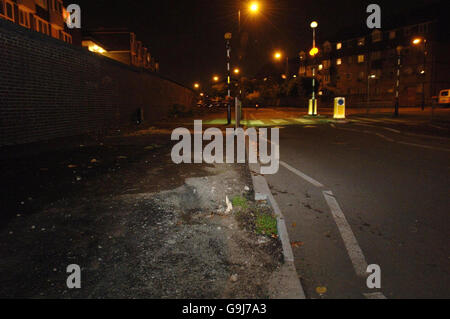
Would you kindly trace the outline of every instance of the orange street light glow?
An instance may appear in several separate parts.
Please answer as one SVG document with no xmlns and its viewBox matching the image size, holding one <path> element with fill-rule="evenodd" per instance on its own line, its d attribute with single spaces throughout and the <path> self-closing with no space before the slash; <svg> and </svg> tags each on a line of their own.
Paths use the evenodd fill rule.
<svg viewBox="0 0 450 319">
<path fill-rule="evenodd" d="M 200 86 L 198 83 L 195 83 L 194 86 L 194 88 L 198 89 Z"/>
<path fill-rule="evenodd" d="M 213 79 L 216 83 L 217 82 L 219 81 L 219 77 L 218 76 L 214 76 Z"/>
<path fill-rule="evenodd" d="M 249 6 L 249 8 L 250 12 L 255 13 L 257 13 L 259 10 L 259 3 L 255 2 L 252 2 Z"/>
<path fill-rule="evenodd" d="M 318 23 L 315 21 L 313 21 L 310 26 L 312 29 L 313 27 L 313 29 L 318 27 Z"/>
<path fill-rule="evenodd" d="M 276 60 L 280 60 L 282 58 L 282 54 L 280 52 L 276 52 L 274 55 L 274 57 Z"/>
<path fill-rule="evenodd" d="M 240 73 L 240 69 L 239 68 L 235 68 L 234 71 L 235 74 L 239 74 Z"/>
<path fill-rule="evenodd" d="M 416 38 L 411 42 L 415 45 L 417 45 L 421 43 L 422 41 L 422 39 L 420 38 Z"/>
<path fill-rule="evenodd" d="M 312 57 L 313 56 L 317 55 L 319 51 L 318 48 L 315 47 L 311 49 L 309 53 Z"/>
</svg>

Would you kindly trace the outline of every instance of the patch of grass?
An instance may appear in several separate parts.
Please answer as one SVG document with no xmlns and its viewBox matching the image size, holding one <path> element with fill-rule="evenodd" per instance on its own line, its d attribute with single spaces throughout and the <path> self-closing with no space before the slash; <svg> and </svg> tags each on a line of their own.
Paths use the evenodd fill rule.
<svg viewBox="0 0 450 319">
<path fill-rule="evenodd" d="M 266 235 L 268 236 L 277 235 L 277 221 L 275 217 L 269 214 L 265 213 L 261 214 L 256 217 L 256 221 L 255 223 L 256 229 L 255 229 L 257 234 Z"/>
<path fill-rule="evenodd" d="M 246 198 L 239 196 L 235 196 L 237 197 L 232 198 L 232 203 L 233 207 L 239 207 L 243 209 L 247 209 L 248 207 L 248 203 Z"/>
</svg>

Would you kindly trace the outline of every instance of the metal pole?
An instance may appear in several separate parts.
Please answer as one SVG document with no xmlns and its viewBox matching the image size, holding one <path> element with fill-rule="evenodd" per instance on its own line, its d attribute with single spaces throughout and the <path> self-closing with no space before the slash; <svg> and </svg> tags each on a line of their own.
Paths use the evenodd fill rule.
<svg viewBox="0 0 450 319">
<path fill-rule="evenodd" d="M 369 74 L 367 81 L 367 114 L 371 113 L 370 112 L 370 76 Z"/>
<path fill-rule="evenodd" d="M 228 126 L 231 122 L 231 101 L 230 103 L 231 97 L 231 71 L 230 67 L 231 57 L 231 48 L 230 39 L 227 39 L 226 43 L 227 53 L 227 88 L 228 92 L 227 113 L 227 124 Z"/>
<path fill-rule="evenodd" d="M 395 109 L 394 116 L 397 117 L 399 116 L 399 96 L 400 82 L 400 78 L 401 60 L 401 49 L 397 49 L 398 56 L 397 59 L 397 77 L 396 84 L 395 103 Z"/>
<path fill-rule="evenodd" d="M 317 114 L 315 98 L 315 87 L 316 83 L 315 78 L 315 55 L 313 55 L 313 61 L 312 78 L 313 76 L 312 83 L 312 112 L 313 116 L 316 116 Z M 316 33 L 315 32 L 315 28 L 313 28 L 313 47 L 314 49 L 316 44 L 315 37 Z"/>
<path fill-rule="evenodd" d="M 428 40 L 424 39 L 424 55 L 423 70 L 424 74 L 423 72 L 422 90 L 422 112 L 425 108 L 425 83 L 427 75 L 426 69 L 427 55 L 427 41 Z"/>
</svg>

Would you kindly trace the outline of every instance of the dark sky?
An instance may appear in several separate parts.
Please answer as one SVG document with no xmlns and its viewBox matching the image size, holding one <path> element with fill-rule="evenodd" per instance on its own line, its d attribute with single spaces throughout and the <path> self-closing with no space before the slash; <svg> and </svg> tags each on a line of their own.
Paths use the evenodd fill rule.
<svg viewBox="0 0 450 319">
<path fill-rule="evenodd" d="M 237 32 L 237 9 L 240 2 L 245 8 L 247 1 L 229 0 L 167 0 L 163 1 L 145 0 L 77 0 L 82 10 L 82 28 L 109 27 L 126 27 L 136 32 L 138 37 L 149 47 L 152 54 L 160 61 L 161 73 L 190 87 L 196 81 L 203 83 L 209 82 L 213 74 L 225 75 L 225 46 L 223 36 L 226 31 Z M 349 26 L 363 26 L 368 15 L 365 11 L 368 4 L 377 2 L 382 8 L 382 18 L 407 12 L 425 4 L 439 2 L 439 0 L 379 0 L 375 1 L 345 0 L 261 0 L 261 13 L 253 18 L 244 12 L 242 17 L 243 29 L 249 36 L 248 56 L 241 66 L 244 75 L 253 75 L 261 65 L 270 63 L 272 52 L 276 49 L 281 49 L 294 59 L 302 48 L 311 46 L 312 36 L 309 25 L 312 20 L 319 21 L 318 40 L 322 41 Z M 76 1 L 65 1 L 65 5 Z"/>
</svg>

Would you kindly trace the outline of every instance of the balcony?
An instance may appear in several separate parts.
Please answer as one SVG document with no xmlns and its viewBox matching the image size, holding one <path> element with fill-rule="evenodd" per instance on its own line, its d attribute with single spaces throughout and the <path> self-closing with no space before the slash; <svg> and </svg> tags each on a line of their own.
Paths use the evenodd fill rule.
<svg viewBox="0 0 450 319">
<path fill-rule="evenodd" d="M 34 0 L 17 0 L 17 4 L 20 6 L 26 7 L 27 8 L 33 12 L 37 11 L 36 10 L 36 5 Z"/>
</svg>

